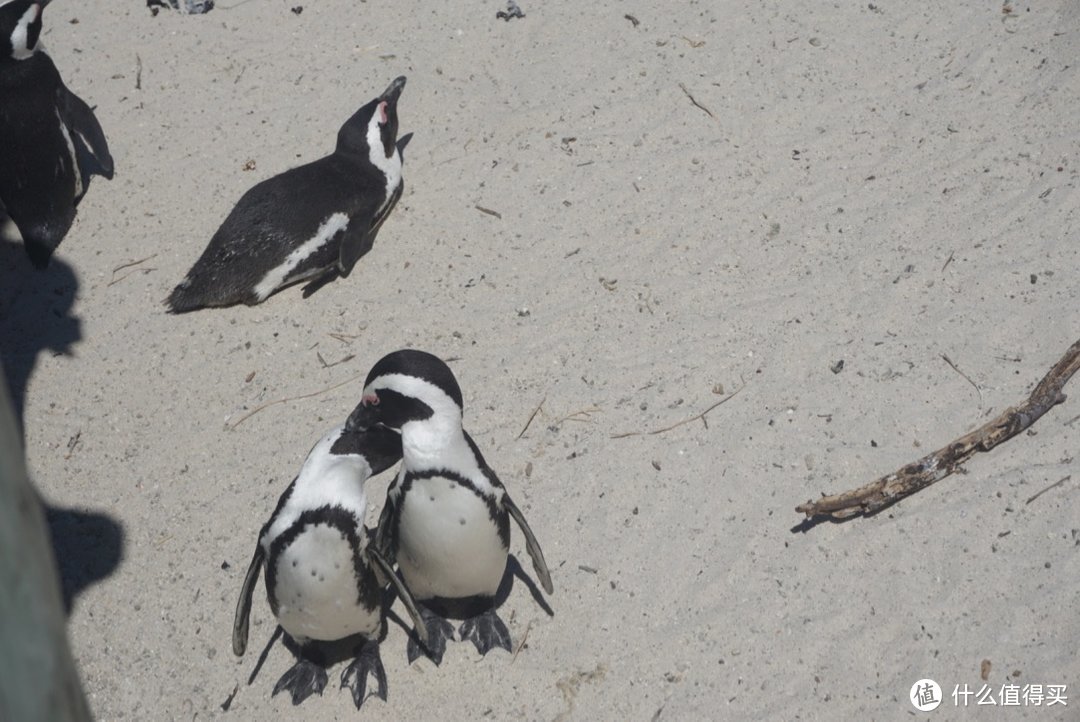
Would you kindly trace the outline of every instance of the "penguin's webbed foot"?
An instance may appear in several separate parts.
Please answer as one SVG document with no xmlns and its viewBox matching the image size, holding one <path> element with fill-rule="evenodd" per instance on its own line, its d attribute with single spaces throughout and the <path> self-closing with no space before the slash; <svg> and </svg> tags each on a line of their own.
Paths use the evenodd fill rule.
<svg viewBox="0 0 1080 722">
<path fill-rule="evenodd" d="M 508 629 L 503 621 L 497 615 L 493 607 L 476 616 L 464 620 L 459 629 L 460 636 L 463 641 L 468 640 L 473 642 L 477 650 L 481 655 L 485 655 L 494 648 L 503 648 L 508 652 L 512 651 L 511 637 Z"/>
<path fill-rule="evenodd" d="M 443 658 L 448 640 L 454 640 L 454 628 L 450 623 L 426 607 L 418 605 L 421 618 L 427 629 L 428 635 L 428 643 L 425 648 L 419 641 L 414 633 L 410 633 L 407 648 L 407 657 L 410 664 L 421 656 L 428 656 L 436 666 L 440 665 Z"/>
<path fill-rule="evenodd" d="M 289 691 L 293 705 L 298 705 L 313 694 L 317 694 L 321 696 L 328 680 L 328 676 L 324 667 L 314 662 L 304 659 L 299 659 L 296 664 L 281 677 L 275 686 L 271 696 L 275 696 L 284 689 Z"/>
<path fill-rule="evenodd" d="M 373 641 L 368 641 L 363 646 L 354 660 L 341 672 L 341 688 L 348 687 L 351 691 L 353 700 L 358 711 L 367 697 L 367 678 L 369 674 L 373 675 L 377 686 L 373 693 L 385 702 L 387 698 L 387 682 L 386 673 L 380 655 L 378 643 Z"/>
</svg>

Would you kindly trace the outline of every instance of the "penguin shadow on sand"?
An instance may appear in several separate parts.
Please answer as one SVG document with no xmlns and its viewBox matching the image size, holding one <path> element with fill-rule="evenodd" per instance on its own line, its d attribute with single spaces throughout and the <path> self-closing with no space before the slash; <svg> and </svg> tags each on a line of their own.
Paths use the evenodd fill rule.
<svg viewBox="0 0 1080 722">
<path fill-rule="evenodd" d="M 82 337 L 80 320 L 71 313 L 79 282 L 73 268 L 55 256 L 46 270 L 35 270 L 30 263 L 16 232 L 0 206 L 0 365 L 9 390 L 20 438 L 25 442 L 26 435 L 24 413 L 27 388 L 40 354 L 70 355 L 73 347 Z M 65 609 L 69 614 L 76 596 L 91 584 L 108 576 L 117 568 L 122 557 L 124 534 L 121 526 L 107 515 L 53 506 L 38 495 L 44 509 L 59 573 Z"/>
<path fill-rule="evenodd" d="M 17 232 L 0 205 L 0 355 L 21 436 L 25 439 L 24 411 L 27 388 L 34 368 L 41 354 L 71 355 L 74 345 L 82 339 L 81 321 L 73 315 L 72 309 L 79 285 L 74 269 L 61 259 L 54 257 L 45 270 L 34 269 L 27 257 Z"/>
</svg>

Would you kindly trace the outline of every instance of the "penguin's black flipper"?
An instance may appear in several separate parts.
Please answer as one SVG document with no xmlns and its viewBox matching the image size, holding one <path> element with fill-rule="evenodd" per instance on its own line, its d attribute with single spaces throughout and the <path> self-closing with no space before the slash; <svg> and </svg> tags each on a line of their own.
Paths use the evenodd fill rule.
<svg viewBox="0 0 1080 722">
<path fill-rule="evenodd" d="M 254 589 L 265 558 L 265 553 L 261 545 L 257 546 L 245 577 L 235 611 L 232 643 L 234 654 L 242 657 L 246 650 L 249 632 L 249 618 Z"/>
<path fill-rule="evenodd" d="M 114 172 L 114 164 L 102 129 L 91 108 L 81 99 L 61 83 L 57 91 L 57 106 L 63 121 L 71 133 L 72 141 L 76 148 L 77 160 L 85 189 L 87 178 L 93 173 L 112 180 Z"/>
<path fill-rule="evenodd" d="M 500 648 L 510 652 L 512 648 L 510 633 L 505 624 L 498 616 L 492 607 L 481 614 L 464 620 L 459 629 L 459 633 L 462 641 L 468 640 L 473 642 L 478 652 L 483 656 L 493 649 Z"/>
<path fill-rule="evenodd" d="M 400 182 L 393 194 L 381 211 L 373 220 L 369 228 L 355 227 L 346 228 L 340 247 L 339 256 L 338 271 L 342 277 L 347 277 L 358 260 L 371 249 L 378 231 L 402 194 L 404 183 Z"/>
<path fill-rule="evenodd" d="M 525 537 L 527 550 L 533 562 L 534 569 L 544 589 L 548 595 L 553 594 L 553 585 L 548 568 L 541 549 L 532 531 L 520 510 L 504 490 L 503 502 L 504 506 L 520 528 Z"/>
<path fill-rule="evenodd" d="M 339 277 L 339 273 L 336 267 L 332 267 L 330 270 L 304 285 L 301 296 L 305 299 L 309 297 L 329 283 Z"/>
<path fill-rule="evenodd" d="M 355 706 L 359 710 L 367 696 L 367 678 L 369 674 L 374 677 L 377 685 L 374 694 L 384 701 L 387 701 L 387 679 L 385 669 L 381 660 L 378 643 L 373 641 L 369 641 L 364 644 L 359 653 L 353 661 L 343 669 L 341 676 L 341 688 L 350 688 Z"/>
<path fill-rule="evenodd" d="M 411 594 L 394 572 L 390 565 L 377 549 L 370 546 L 365 550 L 370 558 L 377 565 L 377 577 L 382 584 L 387 580 L 394 586 L 395 591 L 405 606 L 412 620 L 415 632 L 425 646 L 428 644 L 428 630 Z M 383 579 L 384 575 L 387 579 Z"/>
<path fill-rule="evenodd" d="M 394 502 L 388 494 L 380 516 L 374 539 L 375 547 L 385 560 L 391 560 L 396 559 L 396 550 L 393 543 L 391 529 L 392 518 L 394 514 Z"/>
<path fill-rule="evenodd" d="M 298 705 L 313 694 L 322 695 L 328 680 L 328 676 L 324 667 L 307 659 L 301 658 L 278 681 L 272 693 L 272 697 L 284 690 L 289 691 L 293 706 Z"/>
</svg>

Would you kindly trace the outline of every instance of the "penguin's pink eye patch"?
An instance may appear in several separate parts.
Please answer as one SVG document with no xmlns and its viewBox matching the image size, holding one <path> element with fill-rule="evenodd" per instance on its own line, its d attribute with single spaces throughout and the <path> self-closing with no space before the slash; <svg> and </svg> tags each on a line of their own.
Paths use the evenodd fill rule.
<svg viewBox="0 0 1080 722">
<path fill-rule="evenodd" d="M 388 102 L 384 101 L 379 104 L 377 111 L 380 124 L 386 124 L 388 120 L 386 111 L 387 103 Z"/>
<path fill-rule="evenodd" d="M 379 399 L 377 395 L 373 393 L 365 394 L 362 398 L 362 403 L 366 406 L 379 406 Z"/>
</svg>

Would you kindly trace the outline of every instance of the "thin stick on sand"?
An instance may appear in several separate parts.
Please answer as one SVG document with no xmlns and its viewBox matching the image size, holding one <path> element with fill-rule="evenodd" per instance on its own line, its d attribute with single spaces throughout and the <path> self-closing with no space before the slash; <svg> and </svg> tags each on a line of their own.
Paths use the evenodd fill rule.
<svg viewBox="0 0 1080 722">
<path fill-rule="evenodd" d="M 693 422 L 700 420 L 706 429 L 709 429 L 706 417 L 710 412 L 730 400 L 743 390 L 745 385 L 737 389 L 729 395 L 711 405 L 703 411 L 695 415 L 665 427 L 643 432 L 634 431 L 630 432 L 624 432 L 611 435 L 610 438 L 615 439 L 646 435 L 658 435 Z"/>
<path fill-rule="evenodd" d="M 951 474 L 976 453 L 989 451 L 996 446 L 1026 430 L 1051 408 L 1067 399 L 1062 389 L 1080 367 L 1080 339 L 1068 349 L 1062 358 L 1043 378 L 1025 402 L 1018 406 L 1009 408 L 989 422 L 938 450 L 894 472 L 862 487 L 802 504 L 795 509 L 809 518 L 819 516 L 843 519 L 858 515 L 871 515 L 919 491 Z"/>
<path fill-rule="evenodd" d="M 310 393 L 291 397 L 283 398 L 267 402 L 256 407 L 231 424 L 226 423 L 226 427 L 231 430 L 236 429 L 239 425 L 252 416 L 269 407 L 275 405 L 315 397 L 333 390 L 352 382 L 364 376 L 361 374 L 352 377 L 332 386 Z"/>
</svg>

